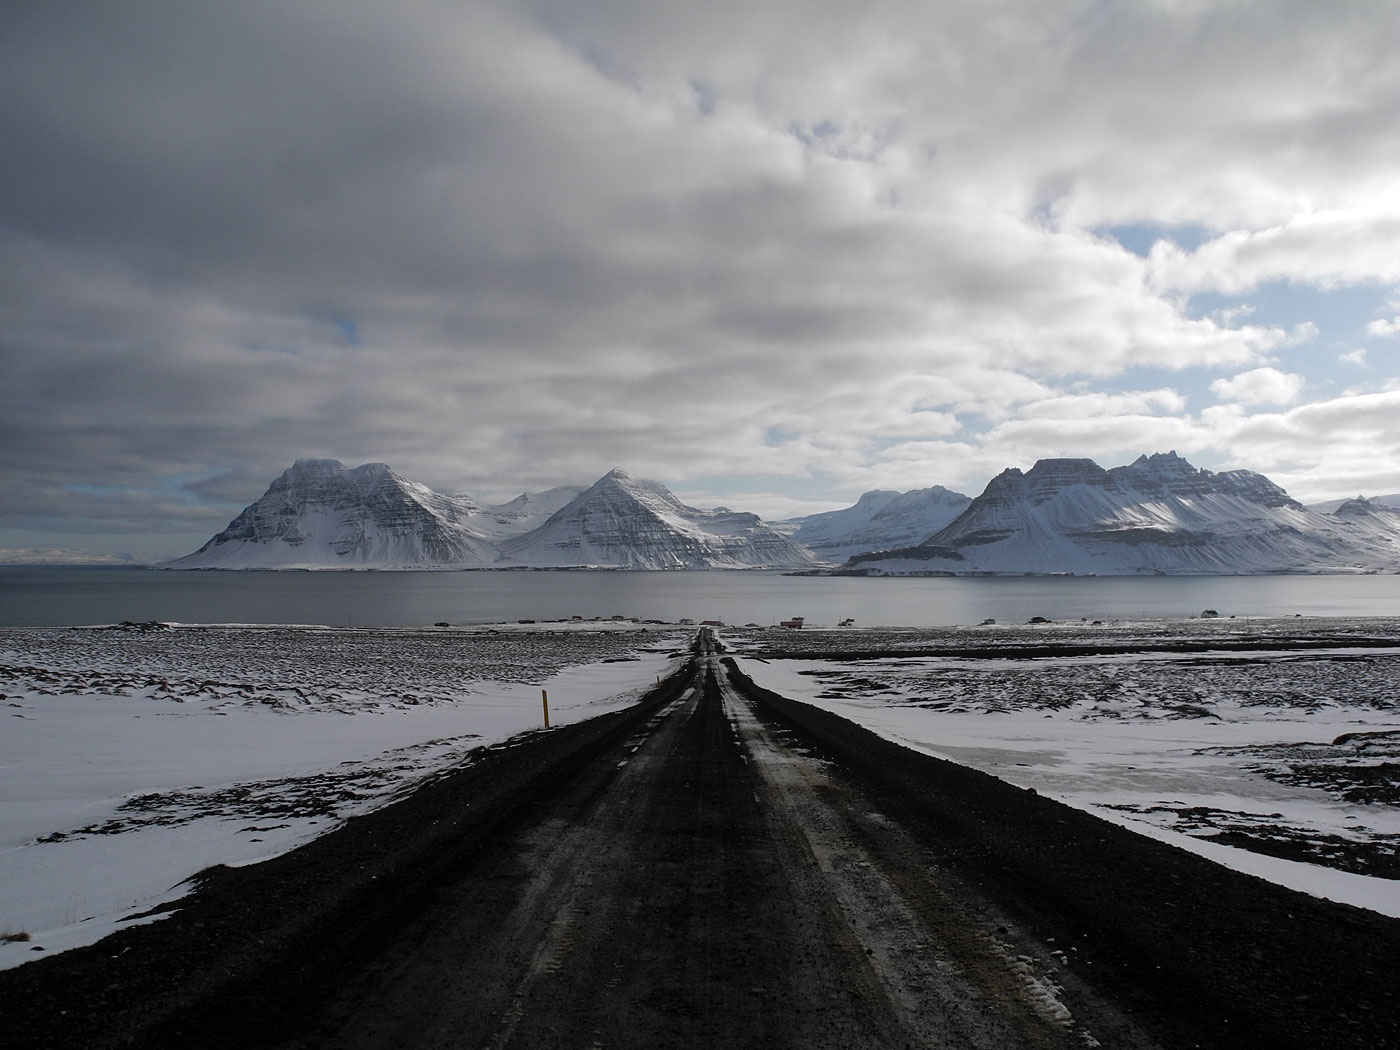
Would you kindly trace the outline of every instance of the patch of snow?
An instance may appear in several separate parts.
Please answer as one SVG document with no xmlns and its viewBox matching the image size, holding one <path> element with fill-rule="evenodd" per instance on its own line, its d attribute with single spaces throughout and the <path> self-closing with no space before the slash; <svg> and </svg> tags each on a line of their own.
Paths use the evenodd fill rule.
<svg viewBox="0 0 1400 1050">
<path fill-rule="evenodd" d="M 1225 830 L 1288 835 L 1308 840 L 1358 843 L 1391 853 L 1400 841 L 1400 805 L 1362 801 L 1290 775 L 1303 756 L 1326 774 L 1380 761 L 1400 746 L 1400 702 L 1392 688 L 1400 672 L 1400 649 L 1368 650 L 1363 663 L 1354 651 L 1152 654 L 1023 660 L 910 657 L 847 662 L 816 659 L 746 660 L 743 637 L 727 638 L 744 672 L 763 688 L 831 710 L 903 746 L 984 771 L 1234 868 L 1305 892 L 1400 917 L 1400 880 L 1358 874 L 1319 864 L 1280 859 L 1202 838 Z M 1332 742 L 1353 733 L 1396 733 L 1341 745 Z"/>
<path fill-rule="evenodd" d="M 582 623 L 570 632 L 532 633 L 519 624 L 470 632 L 348 632 L 257 628 L 179 629 L 154 633 L 24 630 L 0 631 L 0 720 L 0 933 L 27 932 L 32 939 L 0 944 L 0 969 L 66 948 L 92 943 L 138 914 L 188 892 L 187 878 L 210 866 L 247 864 L 278 855 L 412 789 L 423 778 L 470 761 L 475 750 L 542 727 L 542 689 L 548 690 L 551 725 L 568 724 L 626 706 L 674 666 L 689 636 Z"/>
</svg>

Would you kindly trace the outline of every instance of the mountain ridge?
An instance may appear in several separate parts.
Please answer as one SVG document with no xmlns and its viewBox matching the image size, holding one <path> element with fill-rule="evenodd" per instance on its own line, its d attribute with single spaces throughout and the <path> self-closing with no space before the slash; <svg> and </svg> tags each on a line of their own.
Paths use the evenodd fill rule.
<svg viewBox="0 0 1400 1050">
<path fill-rule="evenodd" d="M 529 533 L 502 542 L 503 557 L 537 566 L 571 567 L 598 566 L 645 569 L 801 567 L 818 561 L 812 553 L 763 523 L 756 515 L 719 508 L 709 512 L 686 506 L 661 483 L 634 478 L 617 467 Z"/>
<path fill-rule="evenodd" d="M 756 515 L 724 509 L 705 511 L 686 506 L 661 483 L 633 478 L 618 467 L 587 489 L 563 485 L 542 493 L 525 493 L 502 505 L 484 505 L 468 495 L 445 495 L 396 473 L 384 463 L 368 463 L 348 470 L 339 460 L 299 459 L 223 529 L 193 553 L 164 564 L 171 569 L 424 569 L 575 567 L 654 569 L 677 568 L 798 568 L 812 565 L 819 559 L 762 522 Z"/>
<path fill-rule="evenodd" d="M 999 575 L 1064 573 L 1105 575 L 1180 574 L 1234 575 L 1303 572 L 1380 572 L 1400 569 L 1400 514 L 1390 520 L 1387 509 L 1356 508 L 1342 516 L 1312 512 L 1263 475 L 1246 469 L 1216 473 L 1194 467 L 1174 452 L 1144 455 L 1126 466 L 1105 469 L 1090 459 L 1042 459 L 1028 471 L 1008 467 L 955 519 L 911 548 L 854 555 L 838 572 L 869 575 L 906 574 Z"/>
<path fill-rule="evenodd" d="M 1305 507 L 1264 475 L 1244 469 L 1211 473 L 1170 452 L 1140 456 L 1129 464 L 1105 469 L 1089 458 L 1040 459 L 1027 471 L 1011 466 L 992 478 L 976 500 L 939 486 L 905 492 L 870 490 L 849 507 L 769 525 L 756 515 L 721 507 L 703 511 L 686 505 L 665 486 L 615 468 L 587 487 L 563 486 L 489 506 L 465 494 L 443 495 L 376 462 L 349 469 L 335 459 L 299 459 L 199 550 L 164 564 L 175 569 L 338 569 L 591 568 L 646 569 L 770 568 L 859 575 L 1156 574 L 1235 574 L 1400 572 L 1400 514 L 1381 499 L 1337 501 L 1331 514 Z"/>
<path fill-rule="evenodd" d="M 968 496 L 936 485 L 928 488 L 899 492 L 891 490 L 872 490 L 862 494 L 852 507 L 814 514 L 775 524 L 779 528 L 790 527 L 789 536 L 826 560 L 841 561 L 855 554 L 873 550 L 906 547 L 948 524 L 973 500 Z"/>
</svg>

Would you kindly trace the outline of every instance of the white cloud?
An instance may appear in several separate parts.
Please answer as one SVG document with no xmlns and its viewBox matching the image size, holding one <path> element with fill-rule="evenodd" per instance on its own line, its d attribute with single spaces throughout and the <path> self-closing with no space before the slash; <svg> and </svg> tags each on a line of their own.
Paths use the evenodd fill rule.
<svg viewBox="0 0 1400 1050">
<path fill-rule="evenodd" d="M 1018 413 L 1021 419 L 1069 419 L 1110 418 L 1126 416 L 1173 415 L 1182 413 L 1186 407 L 1186 399 L 1174 389 L 1163 388 L 1158 390 L 1115 393 L 1111 394 L 1095 392 L 1048 398 L 1027 405 Z"/>
<path fill-rule="evenodd" d="M 1386 210 L 1369 203 L 1344 211 L 1302 211 L 1283 225 L 1257 230 L 1234 230 L 1189 251 L 1165 239 L 1154 244 L 1151 254 L 1151 286 L 1164 294 L 1214 291 L 1230 294 L 1244 293 L 1268 281 L 1286 280 L 1329 288 L 1344 285 L 1400 282 L 1400 256 L 1393 248 L 1400 235 L 1400 205 Z"/>
<path fill-rule="evenodd" d="M 1366 348 L 1358 348 L 1340 355 L 1337 359 L 1341 362 L 1365 368 L 1368 367 L 1367 358 L 1367 352 Z"/>
<path fill-rule="evenodd" d="M 1288 333 L 1281 346 L 1294 347 L 1307 344 L 1316 341 L 1321 333 L 1319 326 L 1314 321 L 1306 321 L 1298 324 L 1289 329 Z"/>
<path fill-rule="evenodd" d="M 1253 405 L 1260 404 L 1288 405 L 1297 400 L 1305 385 L 1304 377 L 1294 373 L 1285 373 L 1271 367 L 1262 367 L 1227 378 L 1216 379 L 1210 386 L 1211 391 L 1223 400 Z"/>
<path fill-rule="evenodd" d="M 1392 338 L 1400 335 L 1400 317 L 1389 319 L 1379 319 L 1371 321 L 1367 326 L 1366 330 L 1369 335 L 1379 338 Z"/>
<path fill-rule="evenodd" d="M 1283 412 L 1249 415 L 1237 406 L 1219 406 L 1220 410 L 1202 413 L 1203 422 L 1213 431 L 1212 442 L 1232 450 L 1228 466 L 1259 470 L 1287 488 L 1294 497 L 1310 503 L 1364 492 L 1389 493 L 1400 489 L 1400 388 L 1376 393 L 1348 396 L 1298 406 Z"/>
</svg>

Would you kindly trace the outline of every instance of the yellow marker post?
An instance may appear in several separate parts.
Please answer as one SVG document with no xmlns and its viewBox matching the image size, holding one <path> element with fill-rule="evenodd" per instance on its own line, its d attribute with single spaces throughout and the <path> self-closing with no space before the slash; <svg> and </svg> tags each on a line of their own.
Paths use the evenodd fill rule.
<svg viewBox="0 0 1400 1050">
<path fill-rule="evenodd" d="M 544 720 L 544 728 L 550 728 L 548 701 L 547 690 L 541 689 Z"/>
</svg>

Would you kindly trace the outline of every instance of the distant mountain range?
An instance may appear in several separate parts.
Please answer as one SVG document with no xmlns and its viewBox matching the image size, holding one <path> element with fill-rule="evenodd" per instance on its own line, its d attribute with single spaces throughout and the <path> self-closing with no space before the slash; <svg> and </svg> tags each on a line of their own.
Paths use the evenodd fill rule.
<svg viewBox="0 0 1400 1050">
<path fill-rule="evenodd" d="M 908 492 L 870 491 L 849 508 L 768 524 L 749 512 L 687 507 L 663 485 L 613 470 L 587 488 L 567 486 L 523 495 L 503 505 L 484 505 L 467 495 L 442 495 L 377 463 L 348 469 L 336 460 L 300 459 L 224 529 L 194 553 L 166 564 L 181 569 L 623 568 L 646 569 L 775 568 L 850 575 L 1169 574 L 1359 573 L 1400 571 L 1400 512 L 1380 500 L 1357 498 L 1309 510 L 1255 471 L 1201 471 L 1172 452 L 1106 470 L 1089 459 L 1043 459 L 1027 472 L 1012 467 L 993 479 L 976 499 L 937 486 Z"/>
<path fill-rule="evenodd" d="M 1263 574 L 1311 572 L 1394 572 L 1400 569 L 1400 512 L 1361 498 L 1343 502 L 1330 514 L 1307 509 L 1263 475 L 1245 469 L 1218 473 L 1198 469 L 1174 453 L 1143 456 L 1130 465 L 1106 470 L 1089 459 L 1042 459 L 1028 472 L 1013 468 L 1001 472 L 958 517 L 914 546 L 855 555 L 837 572 L 865 575 L 953 574 Z"/>
<path fill-rule="evenodd" d="M 902 493 L 888 490 L 868 491 L 851 507 L 776 523 L 775 527 L 788 531 L 793 540 L 807 547 L 825 560 L 842 561 L 858 553 L 910 546 L 916 544 L 952 521 L 972 502 L 971 497 L 937 486 Z"/>
<path fill-rule="evenodd" d="M 811 566 L 818 558 L 752 514 L 687 507 L 658 482 L 634 479 L 621 470 L 613 470 L 587 489 L 560 487 L 490 507 L 464 495 L 443 495 L 403 477 L 384 464 L 368 464 L 348 470 L 339 461 L 302 459 L 277 478 L 263 495 L 195 553 L 166 564 L 168 568 L 185 569 L 605 567 L 635 569 L 781 568 Z"/>
<path fill-rule="evenodd" d="M 1374 506 L 1379 506 L 1394 510 L 1400 511 L 1400 493 L 1368 497 L 1361 496 L 1350 499 L 1343 499 L 1327 501 L 1309 505 L 1309 509 L 1322 513 L 1333 513 L 1345 504 L 1351 502 L 1355 499 L 1363 499 Z"/>
</svg>

